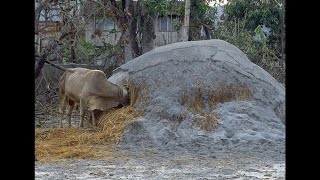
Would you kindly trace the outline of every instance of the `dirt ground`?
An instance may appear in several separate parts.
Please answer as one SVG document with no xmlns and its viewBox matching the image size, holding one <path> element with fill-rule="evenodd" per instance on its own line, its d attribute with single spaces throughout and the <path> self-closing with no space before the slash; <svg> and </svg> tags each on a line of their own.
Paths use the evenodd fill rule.
<svg viewBox="0 0 320 180">
<path fill-rule="evenodd" d="M 165 157 L 150 149 L 150 152 L 143 152 L 132 155 L 122 154 L 113 158 L 112 156 L 96 159 L 66 159 L 48 162 L 42 162 L 36 161 L 35 170 L 35 179 L 46 179 L 50 180 L 61 179 L 141 179 L 235 179 L 239 180 L 256 179 L 276 179 L 278 180 L 285 179 L 285 160 L 275 160 L 271 158 L 261 158 L 257 156 L 249 156 L 226 154 L 216 154 L 209 157 L 191 156 L 167 156 Z"/>
</svg>

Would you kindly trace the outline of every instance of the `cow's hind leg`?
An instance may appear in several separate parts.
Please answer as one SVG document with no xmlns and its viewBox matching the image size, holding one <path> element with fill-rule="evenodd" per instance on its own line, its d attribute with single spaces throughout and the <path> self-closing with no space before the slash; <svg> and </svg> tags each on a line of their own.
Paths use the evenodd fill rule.
<svg viewBox="0 0 320 180">
<path fill-rule="evenodd" d="M 66 97 L 67 96 L 63 96 L 63 98 L 61 98 L 60 102 L 59 111 L 60 115 L 61 113 L 60 122 L 60 128 L 64 127 L 62 126 L 62 122 L 64 114 L 65 107 Z"/>
<path fill-rule="evenodd" d="M 79 104 L 80 112 L 80 122 L 79 127 L 83 127 L 83 121 L 84 117 L 85 113 L 84 115 L 85 112 L 84 112 L 86 105 L 86 100 L 83 98 L 81 98 L 80 101 L 80 106 Z"/>
<path fill-rule="evenodd" d="M 71 115 L 74 108 L 75 104 L 73 101 L 69 100 L 69 105 L 67 110 L 68 122 L 68 126 L 70 129 L 71 125 Z"/>
</svg>

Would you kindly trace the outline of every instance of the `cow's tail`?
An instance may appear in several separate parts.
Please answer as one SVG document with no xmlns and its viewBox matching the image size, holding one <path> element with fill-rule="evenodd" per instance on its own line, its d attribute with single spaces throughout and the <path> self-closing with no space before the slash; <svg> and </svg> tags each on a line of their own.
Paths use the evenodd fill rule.
<svg viewBox="0 0 320 180">
<path fill-rule="evenodd" d="M 61 101 L 62 99 L 65 95 L 65 81 L 67 72 L 66 70 L 60 78 L 58 86 L 59 88 L 59 100 Z"/>
</svg>

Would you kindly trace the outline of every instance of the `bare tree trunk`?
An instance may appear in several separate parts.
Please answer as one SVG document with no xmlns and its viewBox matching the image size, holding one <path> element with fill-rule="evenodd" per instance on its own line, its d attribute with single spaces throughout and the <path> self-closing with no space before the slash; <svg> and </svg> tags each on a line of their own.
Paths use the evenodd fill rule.
<svg viewBox="0 0 320 180">
<path fill-rule="evenodd" d="M 71 21 L 71 26 L 70 30 L 71 29 L 70 44 L 70 48 L 71 56 L 70 58 L 72 62 L 76 59 L 76 54 L 75 50 L 76 46 L 76 41 L 75 37 L 76 39 L 75 35 L 76 36 L 75 32 L 75 28 L 72 22 Z"/>
<path fill-rule="evenodd" d="M 141 55 L 138 44 L 137 39 L 137 20 L 135 16 L 135 11 L 133 3 L 133 0 L 121 0 L 122 8 L 120 8 L 115 0 L 110 0 L 111 4 L 114 7 L 111 7 L 114 13 L 117 20 L 118 26 L 121 30 L 121 34 L 120 42 L 124 47 L 125 62 L 127 62 L 136 57 L 140 55 Z"/>
<path fill-rule="evenodd" d="M 121 21 L 118 22 L 121 24 L 119 24 L 121 28 L 122 26 L 122 32 L 123 40 L 122 42 L 124 46 L 125 61 L 124 61 L 125 63 L 133 59 L 133 51 L 131 47 L 131 42 L 129 42 L 133 39 L 130 36 L 129 27 L 129 23 L 128 16 L 133 15 L 128 13 L 128 1 L 130 2 L 130 0 L 126 0 L 122 0 L 123 14 L 122 18 L 121 16 Z"/>
<path fill-rule="evenodd" d="M 143 21 L 140 27 L 141 29 L 142 27 L 142 41 L 141 39 L 142 54 L 143 54 L 154 49 L 155 29 L 155 17 L 147 15 L 146 15 L 145 11 L 142 6 L 141 12 L 142 20 Z"/>
<path fill-rule="evenodd" d="M 68 16 L 70 16 L 71 8 L 70 0 L 66 0 L 65 7 L 66 8 L 65 10 L 66 14 L 65 19 L 65 24 L 63 24 L 67 27 L 67 31 L 71 32 L 70 33 L 70 36 L 68 36 L 68 40 L 70 45 L 70 61 L 72 62 L 76 59 L 75 46 L 75 29 L 74 25 L 72 21 Z M 75 10 L 75 8 L 73 12 L 74 12 L 73 16 L 75 16 Z"/>
<path fill-rule="evenodd" d="M 206 36 L 206 39 L 211 39 L 210 34 L 208 28 L 209 27 L 204 26 L 205 36 L 206 34 L 205 38 Z"/>
<path fill-rule="evenodd" d="M 182 41 L 188 41 L 189 30 L 189 26 L 190 12 L 190 0 L 185 0 L 185 8 L 184 23 L 182 34 Z"/>
<path fill-rule="evenodd" d="M 44 65 L 46 57 L 46 55 L 44 55 L 41 57 L 40 58 L 36 65 L 35 72 L 35 79 L 39 77 L 41 71 Z"/>
<path fill-rule="evenodd" d="M 144 26 L 143 24 L 144 30 L 142 38 L 142 54 L 143 54 L 154 49 L 155 30 L 155 26 L 154 21 L 156 20 L 152 17 L 146 16 L 144 16 Z"/>
<path fill-rule="evenodd" d="M 73 22 L 71 20 L 70 24 L 71 22 L 70 26 L 71 24 L 71 38 L 70 36 L 71 40 L 70 42 L 71 44 L 71 61 L 73 62 L 77 59 L 76 54 L 77 41 L 77 33 L 76 33 L 77 31 Z M 76 13 L 76 9 L 74 9 L 74 11 L 72 12 L 74 12 L 73 16 L 75 17 L 76 16 L 75 11 Z"/>
</svg>

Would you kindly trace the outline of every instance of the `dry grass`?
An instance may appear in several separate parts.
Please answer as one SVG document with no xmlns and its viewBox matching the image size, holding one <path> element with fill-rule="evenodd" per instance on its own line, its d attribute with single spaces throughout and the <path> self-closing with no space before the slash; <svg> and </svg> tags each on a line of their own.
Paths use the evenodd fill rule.
<svg viewBox="0 0 320 180">
<path fill-rule="evenodd" d="M 148 92 L 149 92 L 149 88 L 147 84 L 143 84 L 140 86 L 136 86 L 132 80 L 128 80 L 127 84 L 125 86 L 129 89 L 128 93 L 130 101 L 130 106 L 135 107 L 136 107 L 138 103 L 143 109 L 145 109 L 147 100 Z"/>
<path fill-rule="evenodd" d="M 215 108 L 218 103 L 222 103 L 234 101 L 238 101 L 247 100 L 251 98 L 252 96 L 252 94 L 246 85 L 235 85 L 231 84 L 229 85 L 222 83 L 220 83 L 219 87 L 213 92 L 209 95 L 209 104 L 210 108 Z"/>
<path fill-rule="evenodd" d="M 42 160 L 42 161 L 55 159 L 68 158 L 92 158 L 103 157 L 111 153 L 105 150 L 109 148 L 114 144 L 118 143 L 122 135 L 123 131 L 129 122 L 133 119 L 141 115 L 131 106 L 119 109 L 110 111 L 101 115 L 99 119 L 99 125 L 96 131 L 90 131 L 74 127 L 72 128 L 64 128 L 60 129 L 56 128 L 50 129 L 36 129 L 35 134 L 35 155 L 37 160 Z M 96 146 L 98 145 L 104 145 L 102 146 Z"/>
<path fill-rule="evenodd" d="M 192 112 L 195 114 L 198 114 L 204 117 L 203 119 L 196 122 L 196 125 L 206 132 L 209 132 L 216 128 L 218 124 L 215 113 L 211 113 L 204 111 L 206 102 L 210 108 L 214 109 L 218 103 L 223 103 L 233 101 L 238 101 L 251 99 L 252 95 L 249 89 L 244 85 L 227 85 L 223 83 L 220 83 L 218 88 L 214 91 L 206 92 L 203 87 L 203 82 L 198 82 L 195 89 L 192 91 L 193 96 L 188 95 L 190 94 L 183 93 L 181 100 L 181 104 L 185 106 Z"/>
<path fill-rule="evenodd" d="M 35 154 L 37 160 L 47 160 L 65 158 L 89 158 L 100 157 L 104 155 L 95 151 L 93 146 L 90 145 L 90 142 L 86 141 L 87 137 L 91 134 L 83 131 L 78 128 L 68 128 L 58 129 L 36 129 L 35 134 Z"/>
</svg>

